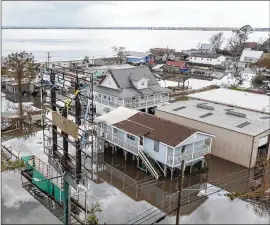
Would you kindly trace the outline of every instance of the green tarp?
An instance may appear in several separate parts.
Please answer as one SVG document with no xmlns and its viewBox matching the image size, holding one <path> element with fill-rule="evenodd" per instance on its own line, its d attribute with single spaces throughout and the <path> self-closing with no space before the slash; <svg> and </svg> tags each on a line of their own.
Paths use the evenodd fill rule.
<svg viewBox="0 0 270 225">
<path fill-rule="evenodd" d="M 36 169 L 34 163 L 33 166 L 29 164 L 29 160 L 30 160 L 36 157 L 34 156 L 26 156 L 21 158 L 26 164 L 28 169 L 33 169 L 33 173 L 32 182 L 34 184 L 40 189 L 45 192 L 54 197 L 57 201 L 62 202 L 63 196 L 63 191 L 61 191 L 60 187 L 59 187 L 50 180 L 44 176 L 41 172 Z"/>
</svg>

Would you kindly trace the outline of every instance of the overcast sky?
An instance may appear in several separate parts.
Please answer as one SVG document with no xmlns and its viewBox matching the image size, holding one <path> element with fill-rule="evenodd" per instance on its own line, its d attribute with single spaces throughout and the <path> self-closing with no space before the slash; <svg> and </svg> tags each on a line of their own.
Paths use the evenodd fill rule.
<svg viewBox="0 0 270 225">
<path fill-rule="evenodd" d="M 216 1 L 188 2 L 178 1 L 171 2 L 165 1 L 161 2 L 133 1 L 126 1 L 119 2 L 113 1 L 109 2 L 93 1 L 72 2 L 66 1 L 59 2 L 51 1 L 21 1 L 23 2 L 4 1 L 2 4 L 2 25 L 5 26 L 83 26 L 202 26 L 239 27 L 248 24 L 254 27 L 269 27 L 269 13 L 270 9 L 268 1 L 244 1 L 234 2 Z"/>
</svg>

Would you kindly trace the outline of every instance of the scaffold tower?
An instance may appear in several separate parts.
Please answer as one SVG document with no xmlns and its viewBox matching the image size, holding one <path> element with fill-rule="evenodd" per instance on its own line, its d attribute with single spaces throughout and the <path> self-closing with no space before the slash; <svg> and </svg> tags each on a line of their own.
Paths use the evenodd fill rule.
<svg viewBox="0 0 270 225">
<path fill-rule="evenodd" d="M 89 187 L 89 181 L 96 181 L 95 170 L 97 167 L 98 154 L 104 152 L 99 144 L 94 127 L 95 107 L 93 103 L 93 88 L 94 78 L 92 73 L 87 72 L 77 69 L 71 69 L 57 66 L 53 68 L 44 68 L 42 87 L 43 123 L 43 135 L 44 151 L 48 158 L 48 164 L 61 175 L 62 181 L 60 189 L 61 202 L 64 210 L 63 215 L 63 224 L 70 224 L 70 217 L 71 207 L 70 203 L 72 195 L 77 197 L 77 201 L 84 209 L 84 215 L 78 215 L 78 221 L 86 221 L 87 217 L 87 191 Z"/>
</svg>

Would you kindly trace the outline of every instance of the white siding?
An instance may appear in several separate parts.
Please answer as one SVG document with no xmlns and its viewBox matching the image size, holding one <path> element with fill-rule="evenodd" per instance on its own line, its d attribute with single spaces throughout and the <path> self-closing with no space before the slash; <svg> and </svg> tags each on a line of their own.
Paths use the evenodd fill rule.
<svg viewBox="0 0 270 225">
<path fill-rule="evenodd" d="M 148 88 L 148 80 L 144 77 L 143 77 L 138 81 L 132 81 L 133 85 L 138 89 L 141 89 Z"/>
<path fill-rule="evenodd" d="M 138 89 L 141 89 L 148 88 L 148 80 L 144 77 L 142 77 L 138 82 Z"/>
<path fill-rule="evenodd" d="M 200 131 L 211 134 L 215 136 L 212 143 L 211 154 L 224 159 L 246 167 L 249 167 L 250 164 L 251 154 L 253 143 L 253 137 L 248 135 L 243 134 L 222 128 L 193 120 L 163 112 L 156 110 L 155 115 L 160 117 L 177 123 Z M 254 165 L 254 160 L 251 161 L 251 167 L 255 166 Z M 255 157 L 256 160 L 256 154 Z"/>
<path fill-rule="evenodd" d="M 259 140 L 258 147 L 260 147 L 267 144 L 268 142 L 268 137 L 270 136 L 267 135 L 265 136 L 260 138 Z"/>
<path fill-rule="evenodd" d="M 114 89 L 117 89 L 118 91 L 118 88 L 113 79 L 111 75 L 111 74 L 108 73 L 101 83 L 100 86 L 106 87 Z"/>
<path fill-rule="evenodd" d="M 152 158 L 164 164 L 166 163 L 166 145 L 159 143 L 159 152 L 156 152 L 154 149 L 154 141 L 152 139 L 145 137 L 144 136 L 143 151 L 145 152 Z"/>
<path fill-rule="evenodd" d="M 212 137 L 202 134 L 196 133 L 194 134 L 186 140 L 180 144 L 182 145 L 180 146 L 196 143 L 194 142 L 198 142 L 206 140 Z"/>
<path fill-rule="evenodd" d="M 106 113 L 105 108 L 108 108 L 110 112 L 111 111 L 114 109 L 115 109 L 115 107 L 108 105 L 103 104 L 99 102 L 95 102 L 96 108 L 96 113 L 100 115 L 102 115 Z"/>
<path fill-rule="evenodd" d="M 223 63 L 224 61 L 225 63 L 226 58 L 223 56 L 219 56 L 221 57 L 214 59 L 216 58 L 208 58 L 196 56 L 191 56 L 189 59 L 190 62 L 197 63 L 201 63 L 211 65 L 219 65 Z"/>
</svg>

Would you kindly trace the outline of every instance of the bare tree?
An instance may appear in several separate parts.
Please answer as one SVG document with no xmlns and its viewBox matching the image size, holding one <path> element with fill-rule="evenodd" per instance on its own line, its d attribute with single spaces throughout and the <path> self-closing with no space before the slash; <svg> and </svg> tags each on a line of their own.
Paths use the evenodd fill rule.
<svg viewBox="0 0 270 225">
<path fill-rule="evenodd" d="M 202 48 L 202 44 L 199 42 L 198 44 L 197 42 L 196 48 L 199 50 L 203 49 Z"/>
<path fill-rule="evenodd" d="M 118 47 L 114 46 L 113 45 L 112 50 L 116 53 L 120 63 L 121 65 L 123 63 L 125 56 L 124 51 L 125 53 L 125 47 Z"/>
<path fill-rule="evenodd" d="M 22 87 L 24 82 L 31 83 L 32 80 L 35 79 L 39 68 L 38 64 L 35 63 L 34 57 L 31 52 L 30 54 L 24 51 L 22 52 L 16 53 L 12 53 L 10 54 L 6 57 L 5 66 L 11 71 L 9 75 L 14 78 L 15 82 L 18 83 L 18 87 L 19 107 L 19 111 L 20 119 L 19 128 L 23 130 L 23 121 L 25 118 L 23 107 L 22 98 Z"/>
<path fill-rule="evenodd" d="M 267 52 L 269 49 L 270 51 L 270 35 L 269 33 L 269 37 L 265 39 L 264 39 L 261 37 L 258 42 L 257 46 L 257 50 Z"/>
<path fill-rule="evenodd" d="M 235 31 L 233 31 L 233 33 L 232 37 L 228 39 L 227 46 L 227 47 L 232 53 L 233 59 L 234 61 L 235 57 L 239 55 L 243 49 L 244 43 L 248 40 L 249 36 L 253 31 L 252 32 L 252 28 L 250 25 L 246 25 Z"/>
<path fill-rule="evenodd" d="M 224 41 L 224 33 L 222 32 L 218 32 L 220 33 L 213 34 L 211 38 L 209 40 L 210 44 L 214 45 L 215 51 L 217 52 L 220 48 L 222 44 Z"/>
<path fill-rule="evenodd" d="M 83 60 L 83 63 L 87 63 L 88 65 L 89 61 L 89 57 L 87 56 L 85 56 Z"/>
</svg>

